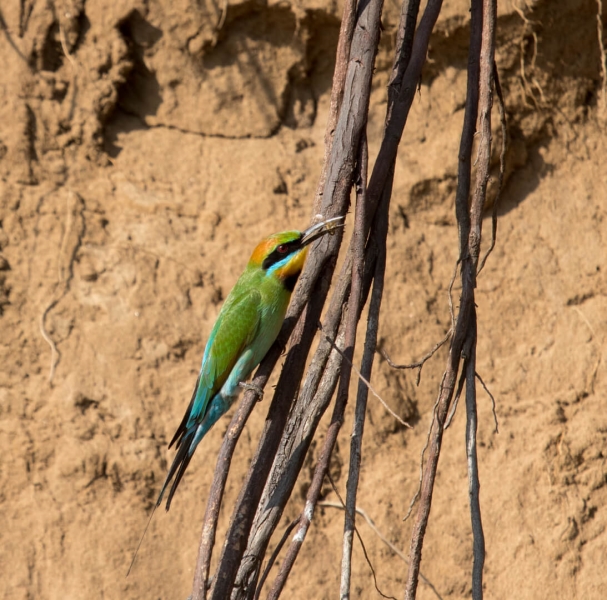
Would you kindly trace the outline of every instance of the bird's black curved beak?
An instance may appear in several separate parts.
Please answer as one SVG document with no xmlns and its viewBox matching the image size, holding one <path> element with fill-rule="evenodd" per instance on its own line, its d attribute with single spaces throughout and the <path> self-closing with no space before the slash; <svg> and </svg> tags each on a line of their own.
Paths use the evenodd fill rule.
<svg viewBox="0 0 607 600">
<path fill-rule="evenodd" d="M 328 233 L 332 234 L 336 229 L 344 226 L 343 221 L 345 217 L 339 216 L 318 223 L 310 227 L 303 232 L 300 242 L 302 246 L 307 245 Z"/>
</svg>

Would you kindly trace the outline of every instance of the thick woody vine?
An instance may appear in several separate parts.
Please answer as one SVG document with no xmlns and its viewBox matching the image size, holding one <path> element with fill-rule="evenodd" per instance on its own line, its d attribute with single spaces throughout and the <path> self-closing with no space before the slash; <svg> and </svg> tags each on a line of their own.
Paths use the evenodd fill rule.
<svg viewBox="0 0 607 600">
<path fill-rule="evenodd" d="M 248 390 L 232 420 L 221 448 L 205 514 L 192 594 L 193 600 L 279 598 L 309 529 L 348 401 L 354 351 L 362 308 L 369 303 L 362 361 L 355 373 L 360 374 L 351 442 L 349 471 L 344 511 L 344 528 L 340 598 L 350 598 L 352 544 L 359 510 L 356 505 L 367 398 L 376 348 L 385 270 L 387 225 L 397 151 L 427 55 L 430 37 L 442 6 L 442 0 L 429 0 L 420 18 L 418 0 L 403 0 L 396 41 L 383 139 L 376 159 L 370 162 L 365 134 L 375 59 L 381 33 L 382 0 L 347 0 L 342 20 L 325 142 L 325 157 L 312 216 L 332 217 L 347 214 L 351 189 L 356 188 L 352 238 L 339 274 L 333 277 L 343 232 L 324 237 L 311 252 L 278 340 L 259 367 L 253 383 L 263 389 L 284 347 L 288 345 L 286 360 L 271 403 L 258 447 L 236 502 L 214 574 L 209 573 L 219 513 L 234 448 L 258 397 Z M 405 598 L 416 597 L 423 542 L 428 520 L 444 427 L 455 396 L 465 388 L 467 419 L 466 442 L 474 555 L 472 582 L 473 598 L 481 598 L 484 549 L 476 452 L 476 340 L 478 335 L 474 292 L 479 265 L 483 209 L 485 205 L 491 153 L 491 107 L 496 75 L 494 64 L 496 0 L 471 0 L 471 10 L 467 100 L 458 163 L 459 167 L 455 209 L 459 231 L 459 268 L 462 290 L 450 334 L 441 343 L 450 343 L 446 368 L 440 385 L 423 462 L 419 496 L 413 520 Z M 275 555 L 265 558 L 269 543 L 278 526 L 320 422 L 335 394 L 336 398 L 309 490 L 299 518 L 291 524 L 278 549 L 285 547 L 276 576 L 272 579 L 263 561 L 274 563 Z M 311 344 L 320 327 L 323 335 L 306 371 L 305 367 Z M 475 134 L 478 139 L 477 155 L 472 157 Z M 472 162 L 477 165 L 473 187 Z M 494 246 L 496 221 L 494 217 L 492 242 Z M 321 314 L 326 301 L 328 306 L 321 323 Z M 368 178 L 369 163 L 374 165 Z"/>
</svg>

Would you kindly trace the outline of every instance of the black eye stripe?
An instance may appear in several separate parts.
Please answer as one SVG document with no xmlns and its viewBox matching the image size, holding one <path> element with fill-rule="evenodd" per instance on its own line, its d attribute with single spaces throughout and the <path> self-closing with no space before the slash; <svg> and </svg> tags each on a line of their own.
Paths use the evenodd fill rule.
<svg viewBox="0 0 607 600">
<path fill-rule="evenodd" d="M 262 264 L 262 267 L 265 271 L 275 264 L 279 262 L 301 247 L 301 243 L 300 238 L 292 241 L 281 244 L 274 249 L 264 260 Z M 283 252 L 278 252 L 280 247 Z"/>
</svg>

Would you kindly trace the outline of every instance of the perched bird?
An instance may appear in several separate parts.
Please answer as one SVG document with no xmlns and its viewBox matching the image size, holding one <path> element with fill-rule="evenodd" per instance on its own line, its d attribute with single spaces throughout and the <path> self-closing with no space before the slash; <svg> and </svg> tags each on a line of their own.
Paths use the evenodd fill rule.
<svg viewBox="0 0 607 600">
<path fill-rule="evenodd" d="M 312 226 L 303 232 L 289 231 L 274 234 L 261 241 L 254 250 L 245 270 L 224 302 L 207 342 L 193 394 L 184 416 L 168 447 L 176 445 L 177 452 L 158 496 L 156 507 L 160 505 L 168 485 L 173 481 L 166 502 L 167 512 L 177 488 L 200 441 L 223 414 L 230 408 L 241 387 L 252 387 L 244 383 L 269 350 L 281 329 L 291 295 L 305 262 L 310 243 L 341 225 L 342 216 Z"/>
<path fill-rule="evenodd" d="M 275 234 L 264 239 L 256 247 L 245 270 L 224 302 L 207 342 L 193 394 L 184 416 L 168 447 L 176 445 L 177 452 L 160 491 L 158 498 L 132 559 L 127 576 L 131 570 L 156 508 L 160 506 L 167 487 L 172 483 L 166 503 L 167 510 L 198 444 L 220 417 L 228 410 L 242 387 L 255 387 L 245 383 L 251 372 L 261 361 L 277 337 L 283 322 L 293 289 L 303 268 L 310 243 L 342 226 L 343 217 L 335 217 L 312 226 L 303 232 L 289 231 Z"/>
</svg>

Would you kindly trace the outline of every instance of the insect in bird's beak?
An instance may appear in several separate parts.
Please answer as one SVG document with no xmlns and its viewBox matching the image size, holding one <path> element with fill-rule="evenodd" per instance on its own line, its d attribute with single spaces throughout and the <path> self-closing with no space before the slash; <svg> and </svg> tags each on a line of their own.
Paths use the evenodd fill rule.
<svg viewBox="0 0 607 600">
<path fill-rule="evenodd" d="M 301 240 L 302 246 L 309 244 L 327 233 L 333 236 L 337 228 L 344 227 L 343 221 L 345 217 L 339 216 L 321 222 L 314 225 L 304 231 Z"/>
</svg>

